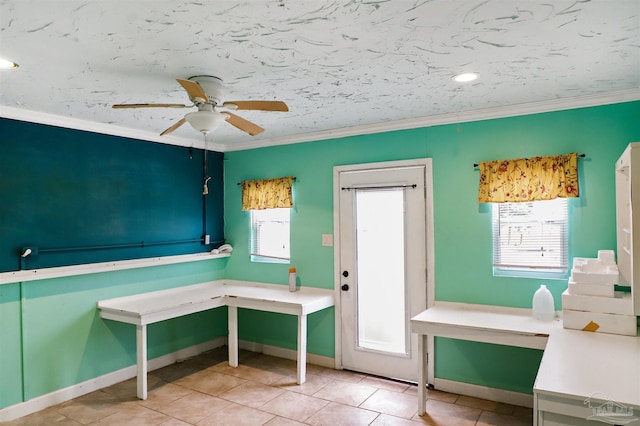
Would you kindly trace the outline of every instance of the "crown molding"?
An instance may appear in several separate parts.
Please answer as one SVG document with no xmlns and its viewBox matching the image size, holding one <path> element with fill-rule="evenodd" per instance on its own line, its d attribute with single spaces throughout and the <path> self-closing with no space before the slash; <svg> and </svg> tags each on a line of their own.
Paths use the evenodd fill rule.
<svg viewBox="0 0 640 426">
<path fill-rule="evenodd" d="M 510 117 L 572 109 L 635 101 L 640 100 L 640 88 L 628 90 L 535 102 L 451 113 L 365 125 L 326 130 L 281 137 L 230 143 L 211 143 L 208 148 L 220 152 L 246 150 L 272 146 L 307 142 L 410 129 Z M 103 123 L 99 123 L 58 115 L 5 106 L 0 106 L 0 117 L 97 133 L 181 146 L 204 149 L 204 142 L 173 136 L 160 136 L 152 132 L 136 130 Z"/>
<path fill-rule="evenodd" d="M 391 121 L 376 124 L 357 126 L 314 132 L 269 139 L 229 144 L 224 145 L 224 151 L 237 151 L 272 146 L 315 141 L 402 130 L 485 120 L 518 116 L 603 105 L 627 102 L 640 100 L 640 89 L 627 90 L 597 94 L 504 106 L 415 118 Z"/>
<path fill-rule="evenodd" d="M 172 145 L 204 149 L 204 141 L 190 139 L 173 136 L 160 136 L 152 132 L 132 129 L 104 123 L 93 122 L 70 117 L 0 105 L 0 117 L 39 124 L 85 131 L 96 133 L 129 138 Z M 208 149 L 217 151 L 221 151 L 225 148 L 217 144 L 208 142 Z"/>
</svg>

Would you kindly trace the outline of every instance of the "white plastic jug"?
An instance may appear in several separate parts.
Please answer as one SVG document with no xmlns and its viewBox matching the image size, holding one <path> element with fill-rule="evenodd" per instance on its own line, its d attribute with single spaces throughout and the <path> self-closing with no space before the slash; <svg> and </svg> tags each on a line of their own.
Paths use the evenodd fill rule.
<svg viewBox="0 0 640 426">
<path fill-rule="evenodd" d="M 533 318 L 544 321 L 552 321 L 555 317 L 555 311 L 553 295 L 551 293 L 543 283 L 535 293 L 532 302 Z"/>
</svg>

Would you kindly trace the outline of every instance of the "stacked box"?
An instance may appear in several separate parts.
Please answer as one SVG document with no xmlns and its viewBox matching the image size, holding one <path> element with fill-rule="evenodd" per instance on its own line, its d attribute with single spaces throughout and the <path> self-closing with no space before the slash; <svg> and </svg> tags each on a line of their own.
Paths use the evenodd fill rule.
<svg viewBox="0 0 640 426">
<path fill-rule="evenodd" d="M 618 292 L 613 289 L 619 281 L 619 271 L 614 259 L 614 253 L 610 250 L 600 250 L 597 259 L 585 258 L 574 258 L 574 262 L 568 288 L 562 295 L 563 317 L 563 328 L 577 329 L 587 331 L 628 335 L 637 335 L 637 321 L 633 311 L 633 305 L 630 293 Z"/>
</svg>

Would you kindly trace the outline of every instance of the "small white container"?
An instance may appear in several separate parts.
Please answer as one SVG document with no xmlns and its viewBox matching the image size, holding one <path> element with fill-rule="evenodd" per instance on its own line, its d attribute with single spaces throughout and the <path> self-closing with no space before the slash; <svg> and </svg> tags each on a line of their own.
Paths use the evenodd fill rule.
<svg viewBox="0 0 640 426">
<path fill-rule="evenodd" d="M 553 296 L 544 283 L 535 293 L 532 302 L 533 318 L 543 321 L 552 321 L 555 317 L 555 309 Z"/>
<path fill-rule="evenodd" d="M 295 267 L 291 267 L 290 269 L 289 267 L 289 292 L 293 292 L 297 291 L 296 280 L 296 269 Z"/>
</svg>

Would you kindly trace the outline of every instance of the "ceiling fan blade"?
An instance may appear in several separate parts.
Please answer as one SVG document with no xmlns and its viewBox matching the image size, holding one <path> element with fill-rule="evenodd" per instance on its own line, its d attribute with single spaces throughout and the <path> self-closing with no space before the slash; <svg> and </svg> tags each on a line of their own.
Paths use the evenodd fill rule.
<svg viewBox="0 0 640 426">
<path fill-rule="evenodd" d="M 198 99 L 202 99 L 202 102 L 208 102 L 208 96 L 200 85 L 200 84 L 194 81 L 187 80 L 181 79 L 176 79 L 181 86 L 186 90 L 189 96 L 193 100 Z"/>
<path fill-rule="evenodd" d="M 229 112 L 224 111 L 226 112 L 222 113 L 229 116 L 226 121 L 230 124 L 243 131 L 253 136 L 257 135 L 265 131 L 264 129 L 257 125 L 247 120 Z"/>
<path fill-rule="evenodd" d="M 189 106 L 182 104 L 116 104 L 111 107 L 115 109 L 134 108 L 156 108 L 154 107 L 163 108 L 186 108 Z"/>
<path fill-rule="evenodd" d="M 183 118 L 177 122 L 173 125 L 165 130 L 159 135 L 162 136 L 163 136 L 170 133 L 174 131 L 184 124 L 185 122 L 186 124 L 186 120 L 187 119 Z"/>
<path fill-rule="evenodd" d="M 251 110 L 274 111 L 280 111 L 285 112 L 289 111 L 288 107 L 285 102 L 279 101 L 230 101 L 228 102 L 224 102 L 222 106 L 232 109 L 241 110 Z"/>
</svg>

